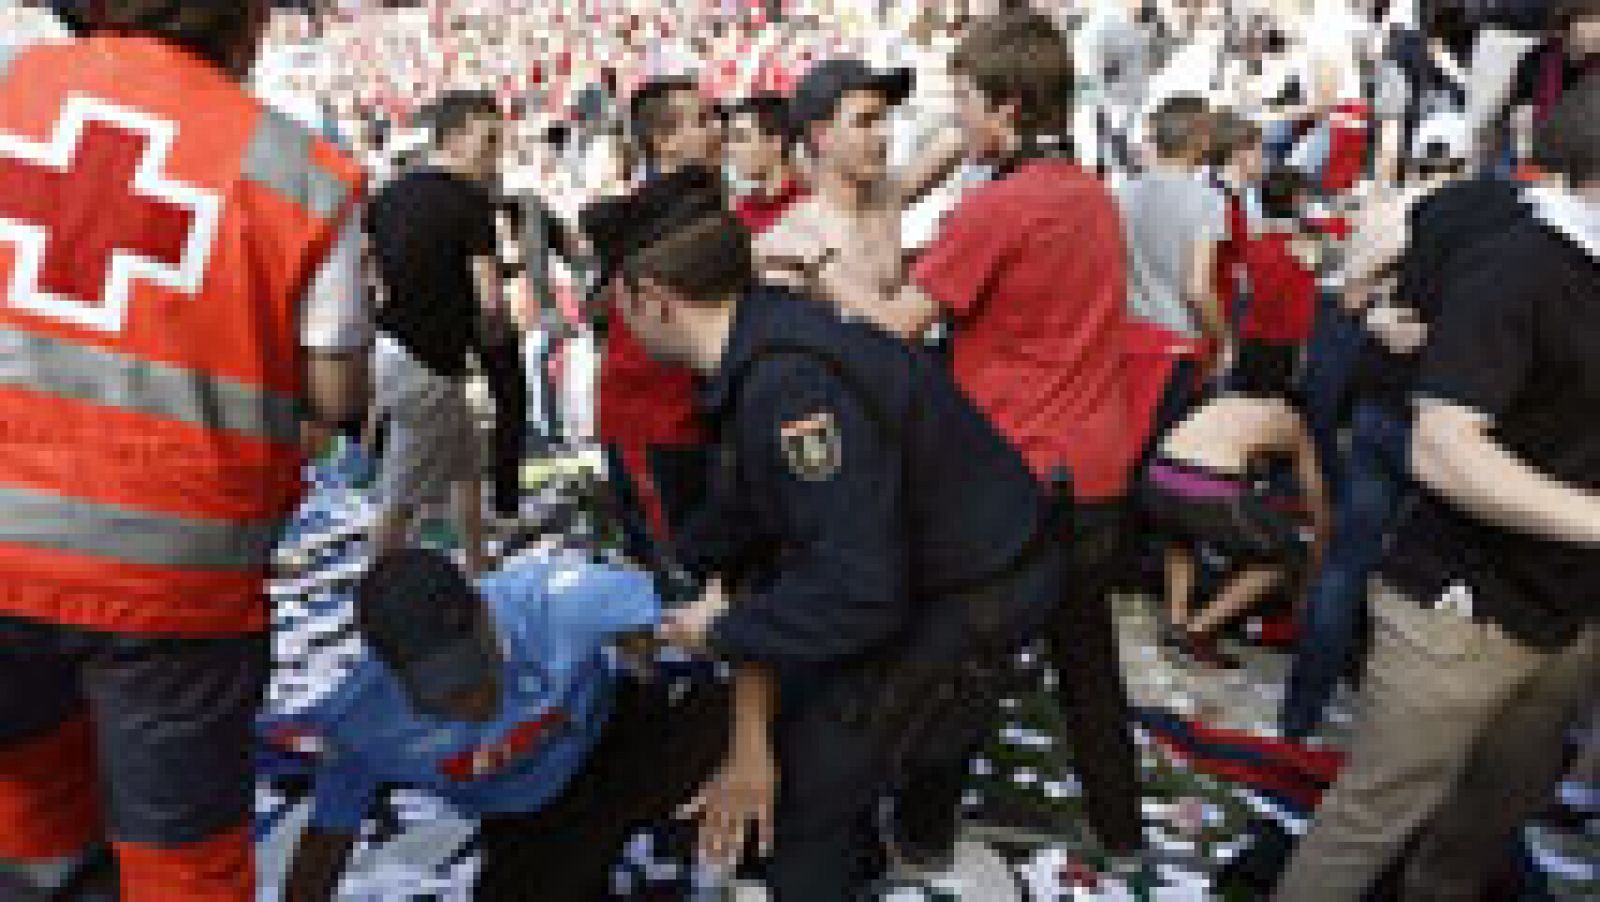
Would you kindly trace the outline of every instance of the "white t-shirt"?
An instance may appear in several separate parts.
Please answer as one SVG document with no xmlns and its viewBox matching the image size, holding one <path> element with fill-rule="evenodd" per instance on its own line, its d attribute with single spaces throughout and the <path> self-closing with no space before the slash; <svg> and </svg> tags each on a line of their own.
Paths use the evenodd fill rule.
<svg viewBox="0 0 1600 902">
<path fill-rule="evenodd" d="M 374 314 L 363 290 L 363 254 L 365 237 L 361 227 L 361 212 L 359 206 L 349 214 L 333 249 L 309 287 L 301 305 L 301 343 L 304 348 L 319 351 L 358 351 L 371 345 L 375 328 Z"/>
</svg>

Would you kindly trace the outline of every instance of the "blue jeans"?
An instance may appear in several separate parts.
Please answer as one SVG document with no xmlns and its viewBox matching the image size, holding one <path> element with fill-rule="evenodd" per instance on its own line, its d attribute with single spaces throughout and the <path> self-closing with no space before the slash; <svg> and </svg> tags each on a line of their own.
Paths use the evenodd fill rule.
<svg viewBox="0 0 1600 902">
<path fill-rule="evenodd" d="M 1307 348 L 1301 386 L 1307 423 L 1318 452 L 1319 464 L 1329 485 L 1341 485 L 1343 464 L 1339 450 L 1338 438 L 1351 378 L 1363 352 L 1371 340 L 1359 322 L 1341 309 L 1334 295 L 1324 291 L 1319 297 L 1315 327 Z"/>
<path fill-rule="evenodd" d="M 1367 577 L 1380 561 L 1399 506 L 1413 486 L 1408 466 L 1411 422 L 1402 412 L 1382 403 L 1360 403 L 1355 407 L 1344 478 L 1336 484 L 1333 530 L 1323 565 L 1307 593 L 1282 714 L 1283 732 L 1291 738 L 1301 738 L 1317 728 L 1341 676 L 1346 672 L 1365 621 Z"/>
</svg>

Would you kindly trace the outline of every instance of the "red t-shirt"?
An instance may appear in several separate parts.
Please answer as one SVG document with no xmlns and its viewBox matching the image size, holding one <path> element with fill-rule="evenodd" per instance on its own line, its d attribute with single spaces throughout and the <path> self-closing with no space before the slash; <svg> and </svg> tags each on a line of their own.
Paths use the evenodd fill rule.
<svg viewBox="0 0 1600 902">
<path fill-rule="evenodd" d="M 692 370 L 684 366 L 663 364 L 650 357 L 613 306 L 610 315 L 606 346 L 599 376 L 597 433 L 601 441 L 632 447 L 659 445 L 692 445 L 709 441 L 706 432 L 698 417 L 695 401 L 695 381 Z"/>
<path fill-rule="evenodd" d="M 1316 309 L 1316 281 L 1314 275 L 1291 250 L 1292 235 L 1283 233 L 1268 233 L 1252 239 L 1245 248 L 1245 258 L 1252 290 L 1249 305 L 1240 328 L 1241 338 L 1274 343 L 1303 344 L 1309 341 Z"/>
<path fill-rule="evenodd" d="M 598 433 L 601 441 L 634 448 L 656 445 L 699 445 L 710 440 L 696 410 L 694 376 L 689 368 L 658 363 L 650 357 L 613 306 L 599 386 Z M 734 212 L 756 235 L 772 226 L 790 206 L 806 194 L 799 181 L 793 181 L 776 197 L 754 195 L 740 200 Z"/>
<path fill-rule="evenodd" d="M 767 195 L 759 191 L 744 195 L 735 202 L 734 213 L 753 235 L 759 235 L 772 228 L 795 203 L 807 196 L 808 192 L 801 181 L 790 178 L 775 195 Z"/>
<path fill-rule="evenodd" d="M 914 269 L 913 282 L 952 315 L 954 370 L 958 383 L 1024 455 L 1035 474 L 1044 479 L 1063 464 L 1070 469 L 1078 497 L 1091 501 L 1124 497 L 1135 452 L 1125 391 L 1122 346 L 1126 317 L 1126 265 L 1120 214 L 1104 184 L 1069 161 L 1047 160 L 1028 163 L 1009 178 L 974 188 L 945 219 L 941 232 Z"/>
</svg>

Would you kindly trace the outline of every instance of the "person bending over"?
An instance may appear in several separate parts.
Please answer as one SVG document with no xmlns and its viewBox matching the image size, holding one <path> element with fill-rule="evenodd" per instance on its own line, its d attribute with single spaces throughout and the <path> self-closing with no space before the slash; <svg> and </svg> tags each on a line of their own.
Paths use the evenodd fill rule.
<svg viewBox="0 0 1600 902">
<path fill-rule="evenodd" d="M 1237 389 L 1201 405 L 1162 440 L 1143 481 L 1142 501 L 1157 530 L 1167 538 L 1166 593 L 1169 619 L 1162 638 L 1203 664 L 1231 667 L 1235 663 L 1217 649 L 1217 630 L 1246 611 L 1286 579 L 1316 570 L 1327 520 L 1324 484 L 1308 429 L 1276 379 L 1241 376 Z M 1254 491 L 1252 474 L 1262 465 L 1285 459 L 1293 466 L 1306 516 L 1296 516 Z M 1198 550 L 1204 547 L 1215 549 L 1225 557 L 1233 569 L 1215 598 L 1201 610 L 1194 610 Z"/>
<path fill-rule="evenodd" d="M 701 833 L 707 852 L 741 846 L 747 819 L 721 815 L 737 792 L 770 799 L 771 757 L 753 754 L 719 771 L 730 743 L 730 706 L 730 689 L 712 680 L 645 679 L 605 650 L 612 642 L 635 650 L 660 617 L 658 601 L 647 574 L 560 558 L 497 572 L 473 584 L 446 556 L 432 550 L 402 549 L 381 557 L 356 589 L 356 621 L 369 650 L 330 697 L 302 712 L 262 722 L 268 742 L 312 758 L 315 772 L 310 826 L 295 850 L 286 892 L 288 902 L 332 900 L 360 828 L 385 786 L 399 785 L 431 791 L 464 816 L 481 818 L 482 867 L 473 894 L 477 900 L 590 900 L 603 894 L 625 841 L 643 825 L 668 819 L 686 805 L 706 822 L 741 831 L 737 839 Z"/>
</svg>

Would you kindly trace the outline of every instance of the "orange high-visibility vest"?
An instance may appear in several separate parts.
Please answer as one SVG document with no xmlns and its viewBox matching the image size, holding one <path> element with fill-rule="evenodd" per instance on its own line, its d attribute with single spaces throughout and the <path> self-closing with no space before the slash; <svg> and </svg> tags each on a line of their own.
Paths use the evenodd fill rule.
<svg viewBox="0 0 1600 902">
<path fill-rule="evenodd" d="M 303 396 L 299 306 L 364 186 L 358 167 L 328 143 L 259 103 L 218 68 L 165 42 L 145 37 L 103 36 L 0 53 L 0 615 L 135 633 L 233 634 L 266 628 L 265 579 L 271 548 L 301 493 L 298 409 Z"/>
</svg>

